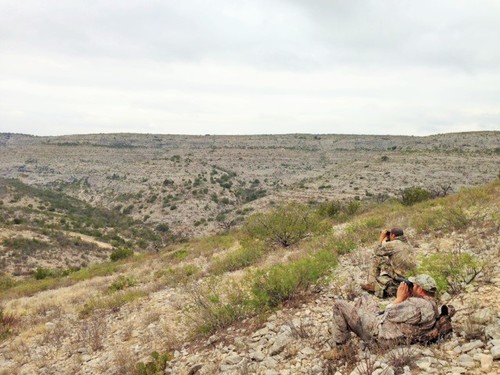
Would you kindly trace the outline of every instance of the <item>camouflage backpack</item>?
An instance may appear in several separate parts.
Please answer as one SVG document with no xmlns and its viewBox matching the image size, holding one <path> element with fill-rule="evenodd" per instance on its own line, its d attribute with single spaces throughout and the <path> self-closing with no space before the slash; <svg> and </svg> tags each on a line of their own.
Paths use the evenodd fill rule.
<svg viewBox="0 0 500 375">
<path fill-rule="evenodd" d="M 431 343 L 435 342 L 439 340 L 445 339 L 450 336 L 453 331 L 451 319 L 455 313 L 455 308 L 450 305 L 442 305 L 440 310 L 440 314 L 431 330 L 421 334 L 416 337 L 415 340 L 416 342 L 427 343 Z"/>
</svg>

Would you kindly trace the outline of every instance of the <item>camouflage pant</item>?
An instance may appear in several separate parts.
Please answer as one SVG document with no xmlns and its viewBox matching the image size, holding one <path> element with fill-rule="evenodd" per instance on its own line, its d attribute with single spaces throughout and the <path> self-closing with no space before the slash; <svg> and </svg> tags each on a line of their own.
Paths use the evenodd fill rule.
<svg viewBox="0 0 500 375">
<path fill-rule="evenodd" d="M 334 304 L 333 309 L 332 336 L 333 340 L 338 344 L 342 344 L 349 340 L 350 336 L 350 332 L 354 332 L 358 336 L 364 341 L 367 342 L 375 338 L 377 327 L 377 317 L 379 314 L 379 309 L 376 303 L 365 294 L 354 303 L 342 300 L 337 300 Z"/>
<path fill-rule="evenodd" d="M 375 291 L 375 295 L 380 298 L 391 296 L 395 296 L 398 284 L 394 282 L 392 278 L 386 275 L 381 274 L 382 270 L 387 273 L 392 275 L 394 273 L 390 268 L 390 264 L 389 260 L 381 257 L 375 256 L 372 260 L 372 264 L 368 276 L 368 283 L 373 284 Z M 397 276 L 395 273 L 393 276 Z"/>
</svg>

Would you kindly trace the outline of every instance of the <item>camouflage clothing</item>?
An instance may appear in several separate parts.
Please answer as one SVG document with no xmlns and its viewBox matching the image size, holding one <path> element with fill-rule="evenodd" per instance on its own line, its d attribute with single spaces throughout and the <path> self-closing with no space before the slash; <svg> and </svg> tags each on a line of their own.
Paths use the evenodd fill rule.
<svg viewBox="0 0 500 375">
<path fill-rule="evenodd" d="M 353 303 L 341 300 L 336 301 L 333 308 L 333 316 L 332 333 L 333 339 L 337 344 L 342 344 L 349 340 L 351 330 L 365 342 L 373 340 L 389 340 L 408 339 L 415 342 L 422 336 L 431 331 L 439 316 L 437 305 L 434 299 L 429 297 L 411 297 L 401 303 L 388 305 L 384 312 L 379 310 L 374 300 L 365 295 Z"/>
<path fill-rule="evenodd" d="M 371 268 L 368 277 L 368 283 L 373 284 L 375 288 L 375 295 L 381 298 L 388 295 L 395 295 L 398 284 L 393 281 L 393 277 L 404 277 L 406 273 L 415 267 L 414 256 L 412 253 L 412 248 L 409 244 L 405 236 L 400 236 L 391 241 L 386 241 L 381 244 L 375 249 Z"/>
</svg>

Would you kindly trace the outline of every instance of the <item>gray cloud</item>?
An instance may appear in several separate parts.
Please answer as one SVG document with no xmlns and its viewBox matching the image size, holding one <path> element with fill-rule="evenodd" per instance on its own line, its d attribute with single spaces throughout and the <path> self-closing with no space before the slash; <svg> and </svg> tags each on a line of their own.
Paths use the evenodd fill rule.
<svg viewBox="0 0 500 375">
<path fill-rule="evenodd" d="M 261 133 L 312 132 L 387 133 L 386 129 L 394 129 L 399 134 L 418 134 L 462 130 L 499 129 L 498 100 L 500 96 L 500 50 L 496 45 L 500 37 L 500 3 L 493 1 L 358 1 L 306 0 L 228 1 L 165 1 L 25 0 L 17 2 L 0 0 L 0 120 L 0 131 L 18 131 L 39 134 L 133 131 L 184 133 Z"/>
</svg>

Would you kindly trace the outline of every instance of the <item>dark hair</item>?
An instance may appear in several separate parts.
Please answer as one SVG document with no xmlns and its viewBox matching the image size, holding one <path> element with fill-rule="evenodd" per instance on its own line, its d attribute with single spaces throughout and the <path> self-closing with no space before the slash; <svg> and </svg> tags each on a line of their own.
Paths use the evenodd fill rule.
<svg viewBox="0 0 500 375">
<path fill-rule="evenodd" d="M 390 233 L 395 235 L 396 237 L 401 236 L 405 235 L 404 234 L 402 229 L 398 228 L 392 228 L 390 231 Z"/>
</svg>

